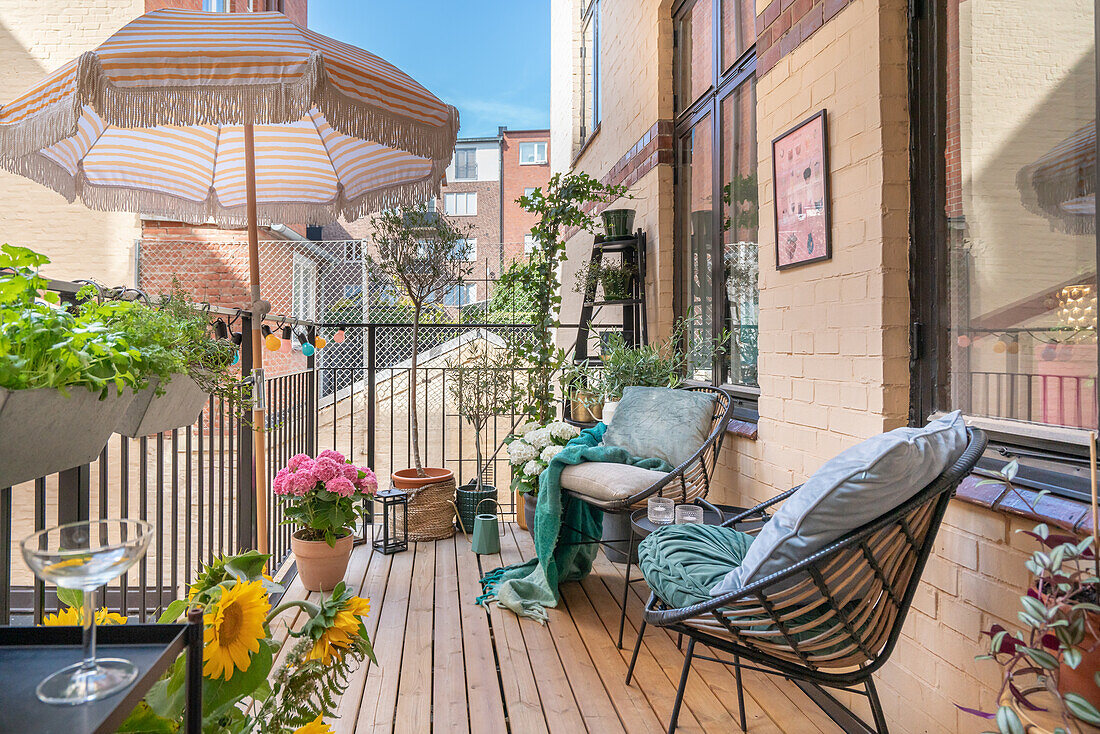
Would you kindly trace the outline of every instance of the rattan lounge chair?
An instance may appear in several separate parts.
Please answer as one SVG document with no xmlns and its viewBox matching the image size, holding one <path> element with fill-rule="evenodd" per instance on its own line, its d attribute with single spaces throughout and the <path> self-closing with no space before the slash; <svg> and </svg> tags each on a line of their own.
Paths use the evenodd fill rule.
<svg viewBox="0 0 1100 734">
<path fill-rule="evenodd" d="M 564 493 L 599 508 L 606 513 L 629 515 L 633 510 L 646 507 L 647 501 L 652 496 L 669 497 L 682 504 L 704 500 L 709 491 L 718 455 L 726 433 L 727 426 L 733 415 L 733 405 L 728 393 L 719 388 L 706 386 L 691 386 L 683 389 L 715 395 L 715 400 L 710 433 L 702 446 L 686 461 L 667 473 L 638 468 L 633 466 L 598 462 L 589 462 L 566 468 L 562 475 L 562 488 Z M 627 556 L 633 552 L 629 538 L 597 539 L 592 537 L 585 542 L 608 546 L 618 550 L 625 547 Z M 628 575 L 624 585 L 618 643 L 621 649 L 625 619 L 626 599 L 630 583 Z"/>
<path fill-rule="evenodd" d="M 893 651 L 946 509 L 958 485 L 972 470 L 986 448 L 986 438 L 980 430 L 968 428 L 968 445 L 959 459 L 914 497 L 782 572 L 764 578 L 734 592 L 686 608 L 671 608 L 651 593 L 625 681 L 629 684 L 646 624 L 662 626 L 689 638 L 668 732 L 674 732 L 693 656 L 735 666 L 742 731 L 746 728 L 741 673 L 742 667 L 788 678 L 798 685 L 846 731 L 887 733 L 887 725 L 872 677 Z M 865 723 L 825 688 L 863 695 L 869 700 L 874 726 Z M 792 495 L 797 487 L 743 513 L 761 512 Z M 694 654 L 697 641 L 732 660 Z M 731 526 L 740 516 L 724 523 Z"/>
</svg>

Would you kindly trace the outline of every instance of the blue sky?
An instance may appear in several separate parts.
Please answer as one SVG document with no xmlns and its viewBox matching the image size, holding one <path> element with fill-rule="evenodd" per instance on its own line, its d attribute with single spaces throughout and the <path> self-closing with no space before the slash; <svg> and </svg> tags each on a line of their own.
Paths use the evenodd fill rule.
<svg viewBox="0 0 1100 734">
<path fill-rule="evenodd" d="M 311 29 L 370 51 L 397 65 L 445 101 L 455 105 L 460 111 L 462 137 L 496 135 L 499 124 L 515 129 L 549 127 L 549 0 L 308 0 L 308 22 Z"/>
</svg>

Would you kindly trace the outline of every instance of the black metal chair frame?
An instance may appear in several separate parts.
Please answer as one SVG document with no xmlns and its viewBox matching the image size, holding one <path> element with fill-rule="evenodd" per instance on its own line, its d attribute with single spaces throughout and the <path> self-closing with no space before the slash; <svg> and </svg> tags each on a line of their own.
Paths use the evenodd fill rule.
<svg viewBox="0 0 1100 734">
<path fill-rule="evenodd" d="M 824 549 L 781 572 L 770 575 L 739 590 L 689 607 L 673 608 L 666 605 L 654 594 L 650 595 L 626 677 L 629 685 L 647 623 L 664 627 L 689 639 L 668 732 L 674 733 L 693 656 L 735 667 L 741 728 L 746 729 L 741 670 L 745 668 L 790 679 L 846 731 L 887 733 L 887 723 L 871 676 L 886 663 L 894 649 L 947 507 L 959 483 L 971 472 L 987 446 L 983 431 L 968 428 L 968 445 L 959 459 L 910 500 L 838 539 Z M 810 659 L 817 653 L 804 650 L 808 640 L 799 641 L 789 629 L 790 614 L 777 612 L 771 598 L 809 580 L 819 592 L 830 615 L 841 622 L 846 637 L 837 638 L 853 648 L 844 665 L 830 670 L 827 662 Z M 829 588 L 829 563 L 838 561 L 843 553 L 862 558 L 865 567 L 850 572 L 852 578 L 871 578 L 882 585 L 883 603 L 896 609 L 887 631 L 870 627 L 883 642 L 877 649 L 867 646 L 860 623 Z M 730 607 L 741 602 L 766 610 L 766 618 L 752 617 L 752 624 L 769 624 L 780 631 L 785 647 L 765 645 L 742 633 L 729 621 L 738 615 Z M 881 540 L 895 530 L 904 544 L 905 556 L 890 568 L 882 567 L 870 546 L 873 539 Z M 874 722 L 870 726 L 828 692 L 826 688 L 867 696 Z M 800 487 L 795 487 L 723 523 L 728 527 L 789 497 Z M 913 528 L 909 519 L 928 505 L 932 505 L 924 532 Z M 696 642 L 732 656 L 732 660 L 694 654 Z M 901 595 L 889 578 L 890 574 L 908 574 Z M 851 662 L 854 654 L 862 662 Z M 911 564 L 905 572 L 903 561 Z"/>
</svg>

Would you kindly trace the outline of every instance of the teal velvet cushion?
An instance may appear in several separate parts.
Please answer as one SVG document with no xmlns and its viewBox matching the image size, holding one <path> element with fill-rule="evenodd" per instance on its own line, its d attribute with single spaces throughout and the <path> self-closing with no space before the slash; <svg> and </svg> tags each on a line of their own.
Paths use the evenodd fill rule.
<svg viewBox="0 0 1100 734">
<path fill-rule="evenodd" d="M 665 526 L 643 539 L 638 548 L 639 566 L 650 588 L 666 603 L 679 608 L 711 600 L 710 589 L 731 571 L 739 565 L 753 540 L 752 536 L 732 529 L 713 525 L 682 524 Z"/>
<path fill-rule="evenodd" d="M 708 393 L 665 388 L 631 386 L 626 388 L 603 438 L 603 445 L 623 447 L 632 455 L 664 459 L 677 468 L 701 448 L 710 433 L 715 401 L 715 396 Z"/>
</svg>

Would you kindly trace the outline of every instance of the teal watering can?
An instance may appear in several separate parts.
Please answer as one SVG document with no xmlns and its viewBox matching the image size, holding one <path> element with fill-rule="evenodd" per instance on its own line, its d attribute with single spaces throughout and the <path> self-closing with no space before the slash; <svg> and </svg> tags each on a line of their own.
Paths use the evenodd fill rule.
<svg viewBox="0 0 1100 734">
<path fill-rule="evenodd" d="M 486 502 L 491 502 L 499 508 L 499 504 L 495 499 L 487 498 L 480 501 L 476 508 L 478 512 L 475 516 L 471 545 L 473 552 L 480 555 L 492 555 L 500 552 L 500 539 L 501 529 L 497 513 L 480 514 L 480 506 Z M 464 533 L 468 533 L 467 529 L 463 526 L 461 517 L 459 514 L 458 521 Z"/>
</svg>

